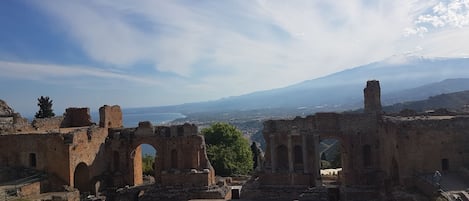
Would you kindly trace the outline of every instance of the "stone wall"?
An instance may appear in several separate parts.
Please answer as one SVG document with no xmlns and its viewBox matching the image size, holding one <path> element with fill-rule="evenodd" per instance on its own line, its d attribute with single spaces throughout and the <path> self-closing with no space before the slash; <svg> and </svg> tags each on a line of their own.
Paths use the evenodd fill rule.
<svg viewBox="0 0 469 201">
<path fill-rule="evenodd" d="M 120 108 L 121 107 L 117 105 L 111 106 L 105 105 L 99 109 L 100 119 L 99 126 L 104 128 L 119 128 L 123 126 L 122 121 L 122 112 Z"/>
<path fill-rule="evenodd" d="M 93 194 L 93 189 L 90 187 L 94 186 L 98 182 L 104 182 L 97 177 L 108 171 L 109 167 L 105 145 L 105 141 L 108 135 L 107 129 L 102 128 L 95 126 L 90 127 L 81 129 L 74 130 L 73 133 L 69 133 L 73 136 L 73 142 L 69 144 L 70 149 L 69 170 L 70 174 L 69 176 L 70 186 L 75 187 L 75 177 L 77 173 L 77 168 L 80 164 L 84 164 L 88 172 L 89 180 L 88 186 Z"/>
<path fill-rule="evenodd" d="M 32 125 L 36 130 L 45 131 L 49 131 L 58 129 L 62 127 L 62 124 L 64 120 L 64 117 L 62 116 L 57 116 L 59 117 L 43 118 L 37 118 L 32 121 Z"/>
<path fill-rule="evenodd" d="M 404 180 L 412 178 L 415 174 L 424 173 L 432 173 L 437 170 L 444 171 L 456 172 L 469 165 L 469 147 L 466 146 L 469 142 L 469 118 L 465 116 L 458 117 L 440 116 L 427 117 L 423 116 L 414 118 L 402 117 L 386 117 L 384 124 L 381 125 L 380 132 L 389 146 L 383 147 L 382 159 L 383 163 L 382 168 L 389 176 L 398 173 L 400 183 L 404 183 Z M 442 164 L 447 162 L 447 168 Z"/>
<path fill-rule="evenodd" d="M 30 183 L 26 185 L 19 187 L 19 195 L 20 197 L 24 197 L 32 195 L 36 195 L 41 193 L 41 182 L 39 181 L 31 183 Z"/>
<path fill-rule="evenodd" d="M 67 182 L 70 174 L 68 160 L 69 162 L 69 146 L 64 141 L 64 134 L 52 133 L 50 134 L 16 134 L 0 135 L 0 145 L 1 149 L 0 154 L 0 165 L 10 167 L 27 167 L 50 173 L 56 175 L 64 181 Z"/>
<path fill-rule="evenodd" d="M 65 112 L 64 122 L 62 123 L 62 127 L 80 127 L 89 126 L 93 124 L 92 120 L 91 122 L 90 109 L 88 108 L 67 108 Z"/>
<path fill-rule="evenodd" d="M 157 183 L 164 185 L 185 185 L 186 181 L 193 181 L 190 185 L 197 186 L 207 186 L 215 184 L 215 173 L 210 163 L 206 154 L 205 144 L 203 136 L 197 134 L 197 126 L 188 124 L 173 126 L 153 126 L 148 122 L 141 122 L 137 128 L 117 129 L 112 129 L 109 135 L 109 153 L 113 153 L 111 164 L 113 164 L 111 168 L 114 172 L 129 172 L 124 177 L 125 183 L 136 184 L 141 184 L 141 156 L 139 147 L 143 144 L 148 144 L 152 146 L 156 149 L 157 155 L 155 159 L 155 178 Z M 129 159 L 123 156 L 131 156 Z"/>
</svg>

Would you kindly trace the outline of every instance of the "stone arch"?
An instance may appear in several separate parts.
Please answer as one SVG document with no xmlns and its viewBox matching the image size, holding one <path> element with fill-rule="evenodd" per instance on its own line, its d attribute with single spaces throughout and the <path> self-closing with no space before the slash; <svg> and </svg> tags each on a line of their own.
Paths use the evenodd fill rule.
<svg viewBox="0 0 469 201">
<path fill-rule="evenodd" d="M 87 192 L 91 192 L 91 187 L 89 169 L 85 162 L 81 162 L 75 167 L 74 176 L 74 187 L 78 189 L 80 192 L 81 193 Z"/>
<path fill-rule="evenodd" d="M 145 145 L 150 145 L 155 151 L 154 163 L 153 165 L 152 163 L 153 169 L 154 171 L 152 176 L 154 176 L 156 180 L 157 173 L 157 169 L 154 164 L 161 165 L 162 164 L 158 164 L 158 151 L 157 146 L 154 145 L 154 143 L 150 143 L 145 141 L 139 141 L 136 143 L 134 143 L 134 147 L 131 151 L 129 156 L 131 167 L 133 174 L 131 178 L 133 178 L 131 181 L 133 180 L 133 185 L 138 186 L 136 185 L 141 185 L 144 183 L 143 178 L 143 170 L 142 149 L 142 145 L 147 144 Z"/>
<path fill-rule="evenodd" d="M 277 161 L 277 170 L 281 172 L 284 171 L 288 171 L 289 167 L 289 163 L 288 148 L 284 145 L 280 145 L 276 147 Z"/>
</svg>

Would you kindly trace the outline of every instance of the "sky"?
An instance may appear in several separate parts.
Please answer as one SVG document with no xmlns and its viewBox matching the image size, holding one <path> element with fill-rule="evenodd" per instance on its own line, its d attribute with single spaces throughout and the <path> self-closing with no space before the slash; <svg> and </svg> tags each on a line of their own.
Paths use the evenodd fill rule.
<svg viewBox="0 0 469 201">
<path fill-rule="evenodd" d="M 342 0 L 331 1 L 317 0 L 233 0 L 216 1 L 168 0 L 104 0 L 82 1 L 42 0 L 1 0 L 0 8 L 0 97 L 24 116 L 31 116 L 38 110 L 37 101 L 38 96 L 49 96 L 54 102 L 55 114 L 61 114 L 66 107 L 90 107 L 93 112 L 105 104 L 126 107 L 160 106 L 218 99 L 257 91 L 283 87 L 353 67 L 388 58 L 394 55 L 417 55 L 429 57 L 469 57 L 469 0 L 434 1 L 430 0 Z"/>
</svg>

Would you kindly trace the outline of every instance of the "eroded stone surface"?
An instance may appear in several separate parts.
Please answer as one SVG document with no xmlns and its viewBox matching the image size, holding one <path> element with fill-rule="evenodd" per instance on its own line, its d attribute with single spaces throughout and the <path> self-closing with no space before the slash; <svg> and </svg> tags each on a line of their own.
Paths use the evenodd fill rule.
<svg viewBox="0 0 469 201">
<path fill-rule="evenodd" d="M 189 124 L 170 126 L 154 126 L 147 122 L 141 122 L 137 128 L 122 128 L 122 113 L 119 106 L 103 106 L 100 110 L 100 126 L 95 125 L 91 120 L 88 108 L 67 108 L 64 117 L 37 119 L 31 124 L 27 124 L 32 129 L 19 131 L 14 129 L 18 122 L 18 116 L 1 117 L 6 124 L 13 129 L 5 130 L 0 136 L 0 167 L 26 167 L 47 173 L 57 179 L 46 180 L 47 184 L 32 185 L 32 189 L 40 188 L 36 192 L 58 191 L 57 186 L 69 186 L 84 192 L 95 194 L 109 187 L 115 188 L 142 184 L 142 162 L 140 145 L 149 144 L 156 148 L 157 154 L 155 161 L 155 183 L 164 189 L 178 189 L 182 191 L 186 189 L 192 189 L 191 197 L 199 189 L 203 192 L 215 186 L 215 172 L 207 158 L 204 137 L 198 134 L 198 130 L 195 125 Z"/>
<path fill-rule="evenodd" d="M 264 122 L 263 136 L 266 142 L 266 149 L 264 167 L 256 173 L 255 185 L 247 185 L 244 192 L 258 192 L 245 194 L 244 197 L 250 199 L 261 199 L 265 196 L 262 192 L 254 189 L 262 189 L 267 192 L 283 186 L 319 187 L 323 185 L 320 173 L 320 159 L 319 144 L 321 140 L 331 138 L 339 140 L 342 166 L 342 170 L 339 174 L 340 182 L 348 200 L 360 199 L 371 200 L 381 199 L 392 187 L 397 185 L 410 186 L 415 185 L 415 175 L 426 173 L 432 173 L 437 170 L 443 172 L 459 172 L 468 168 L 469 160 L 469 116 L 455 114 L 442 110 L 431 114 L 419 115 L 406 111 L 401 114 L 405 116 L 392 116 L 382 114 L 381 109 L 379 81 L 369 81 L 364 91 L 364 113 L 358 114 L 318 113 L 309 116 L 283 120 L 271 120 Z"/>
</svg>

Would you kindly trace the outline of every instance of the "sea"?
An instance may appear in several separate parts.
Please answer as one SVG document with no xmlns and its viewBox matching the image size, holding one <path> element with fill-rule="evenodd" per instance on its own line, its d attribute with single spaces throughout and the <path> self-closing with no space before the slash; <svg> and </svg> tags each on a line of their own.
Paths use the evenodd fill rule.
<svg viewBox="0 0 469 201">
<path fill-rule="evenodd" d="M 148 111 L 140 109 L 122 109 L 123 117 L 123 123 L 124 127 L 129 128 L 134 127 L 138 127 L 138 123 L 142 121 L 150 121 L 154 126 L 156 125 L 165 124 L 177 119 L 181 118 L 185 118 L 186 116 L 180 113 L 165 113 L 155 112 L 150 110 Z M 156 154 L 156 150 L 150 145 L 146 144 L 142 144 L 142 155 L 150 155 L 154 156 Z M 91 114 L 93 122 L 99 122 L 99 113 L 93 113 Z"/>
</svg>

